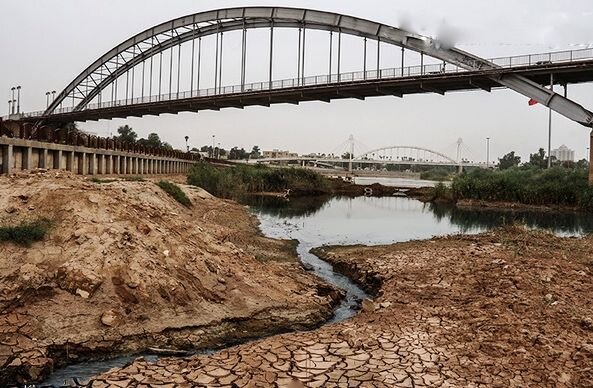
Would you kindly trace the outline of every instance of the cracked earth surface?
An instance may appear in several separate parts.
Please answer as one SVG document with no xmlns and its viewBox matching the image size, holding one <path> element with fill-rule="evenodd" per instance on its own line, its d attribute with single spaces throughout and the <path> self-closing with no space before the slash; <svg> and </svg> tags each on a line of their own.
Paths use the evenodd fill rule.
<svg viewBox="0 0 593 388">
<path fill-rule="evenodd" d="M 458 236 L 376 247 L 329 247 L 318 249 L 316 253 L 378 295 L 374 301 L 364 301 L 362 313 L 347 321 L 325 326 L 315 331 L 285 334 L 238 346 L 207 356 L 162 359 L 153 363 L 140 359 L 122 369 L 113 369 L 90 382 L 91 387 L 165 386 L 172 387 L 538 387 L 593 387 L 593 308 L 589 302 L 593 291 L 593 238 L 562 238 L 518 228 L 509 228 L 477 236 Z"/>
</svg>

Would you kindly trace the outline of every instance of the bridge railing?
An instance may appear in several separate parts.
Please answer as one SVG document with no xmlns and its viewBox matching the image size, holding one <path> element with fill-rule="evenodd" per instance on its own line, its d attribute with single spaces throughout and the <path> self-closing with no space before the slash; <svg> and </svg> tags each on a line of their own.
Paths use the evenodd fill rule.
<svg viewBox="0 0 593 388">
<path fill-rule="evenodd" d="M 172 93 L 88 104 L 84 110 L 92 110 L 112 108 L 120 106 L 125 106 L 213 96 L 226 95 L 240 93 L 293 88 L 305 86 L 321 86 L 330 84 L 370 80 L 389 79 L 466 72 L 468 70 L 446 63 L 437 63 L 385 69 L 351 72 L 336 74 L 311 76 L 272 81 L 257 82 L 241 85 L 234 85 Z M 495 58 L 488 60 L 493 64 L 500 67 L 507 68 L 570 62 L 593 59 L 593 48 L 583 49 Z M 38 111 L 13 115 L 5 118 L 12 119 L 43 117 L 44 111 Z M 53 113 L 54 115 L 70 113 L 75 110 L 75 106 L 57 108 Z M 73 101 L 73 105 L 77 102 Z"/>
</svg>

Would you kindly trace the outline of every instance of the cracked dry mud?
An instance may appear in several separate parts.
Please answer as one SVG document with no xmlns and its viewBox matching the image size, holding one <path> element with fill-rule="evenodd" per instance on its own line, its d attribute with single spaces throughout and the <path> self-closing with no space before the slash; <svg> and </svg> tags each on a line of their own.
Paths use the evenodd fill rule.
<svg viewBox="0 0 593 388">
<path fill-rule="evenodd" d="M 339 297 L 339 293 L 297 265 L 293 242 L 268 239 L 259 234 L 255 220 L 244 207 L 234 202 L 217 199 L 200 189 L 182 186 L 194 205 L 191 209 L 183 207 L 150 181 L 138 182 L 119 181 L 100 184 L 73 175 L 61 173 L 39 173 L 0 178 L 0 225 L 17 224 L 24 220 L 48 217 L 55 223 L 46 239 L 27 248 L 6 243 L 0 245 L 0 386 L 37 382 L 58 366 L 83 360 L 158 347 L 187 349 L 220 347 L 231 342 L 293 330 L 315 327 L 330 317 Z"/>
<path fill-rule="evenodd" d="M 89 384 L 93 387 L 191 387 L 195 386 L 212 387 L 593 387 L 593 308 L 590 302 L 593 292 L 593 238 L 576 239 L 561 238 L 516 227 L 472 237 L 453 237 L 376 247 L 329 247 L 316 250 L 318 254 L 378 295 L 373 302 L 365 301 L 362 313 L 347 321 L 326 326 L 314 331 L 280 335 L 227 349 L 210 356 L 162 359 L 154 363 L 140 359 L 122 369 L 115 369 L 97 377 Z"/>
</svg>

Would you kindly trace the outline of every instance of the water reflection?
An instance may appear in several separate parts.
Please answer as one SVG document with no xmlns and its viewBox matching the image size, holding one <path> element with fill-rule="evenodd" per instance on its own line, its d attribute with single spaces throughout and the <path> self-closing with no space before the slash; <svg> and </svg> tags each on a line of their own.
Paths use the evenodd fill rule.
<svg viewBox="0 0 593 388">
<path fill-rule="evenodd" d="M 534 229 L 544 229 L 562 235 L 576 235 L 585 234 L 593 232 L 593 216 L 586 213 L 578 213 L 566 212 L 566 213 L 526 211 L 507 211 L 479 210 L 459 209 L 453 206 L 446 206 L 429 204 L 429 209 L 439 221 L 444 218 L 450 220 L 451 223 L 458 226 L 461 232 L 466 233 L 471 232 L 477 229 L 491 229 L 498 226 L 511 224 L 515 223 L 524 225 L 529 228 Z"/>
<path fill-rule="evenodd" d="M 429 237 L 452 233 L 479 233 L 499 226 L 517 223 L 533 229 L 544 229 L 562 235 L 577 235 L 593 232 L 593 215 L 582 213 L 559 213 L 530 211 L 482 210 L 459 209 L 454 206 L 430 204 L 425 204 L 413 199 L 396 197 L 368 198 L 313 197 L 284 199 L 273 197 L 256 197 L 246 201 L 262 219 L 281 219 L 283 232 L 292 235 L 290 228 L 307 229 L 309 233 L 315 233 L 328 240 L 319 239 L 319 244 L 330 243 L 384 243 Z M 296 238 L 303 236 L 292 236 Z"/>
</svg>

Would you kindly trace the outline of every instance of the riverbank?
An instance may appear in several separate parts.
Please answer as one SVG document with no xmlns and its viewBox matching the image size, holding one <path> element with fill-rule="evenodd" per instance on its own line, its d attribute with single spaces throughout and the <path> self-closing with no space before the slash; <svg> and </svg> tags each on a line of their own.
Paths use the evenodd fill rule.
<svg viewBox="0 0 593 388">
<path fill-rule="evenodd" d="M 297 261 L 294 242 L 269 239 L 260 234 L 256 220 L 242 205 L 213 197 L 202 189 L 179 185 L 191 201 L 191 208 L 181 205 L 150 180 L 96 182 L 65 173 L 39 172 L 0 178 L 0 226 L 17 225 L 29 220 L 48 219 L 51 225 L 45 237 L 29 246 L 4 242 L 0 244 L 0 350 L 0 385 L 31 383 L 41 380 L 54 369 L 63 365 L 130 352 L 140 352 L 150 347 L 185 349 L 217 348 L 249 339 L 288 331 L 314 328 L 331 317 L 340 297 L 339 292 L 303 270 Z M 174 177 L 173 181 L 184 181 L 186 177 Z"/>
<path fill-rule="evenodd" d="M 141 359 L 122 369 L 113 370 L 95 379 L 93 387 L 170 383 L 204 386 L 249 386 L 254 384 L 302 387 L 367 386 L 372 382 L 377 386 L 402 387 L 437 386 L 462 387 L 474 386 L 495 387 L 591 387 L 593 379 L 593 309 L 589 302 L 593 284 L 593 238 L 562 238 L 540 232 L 531 232 L 521 228 L 507 228 L 475 236 L 454 236 L 382 246 L 323 247 L 314 251 L 378 296 L 372 301 L 366 301 L 360 314 L 347 321 L 325 326 L 312 332 L 286 334 L 234 347 L 210 356 L 199 356 L 180 359 L 162 359 L 155 363 Z"/>
</svg>

